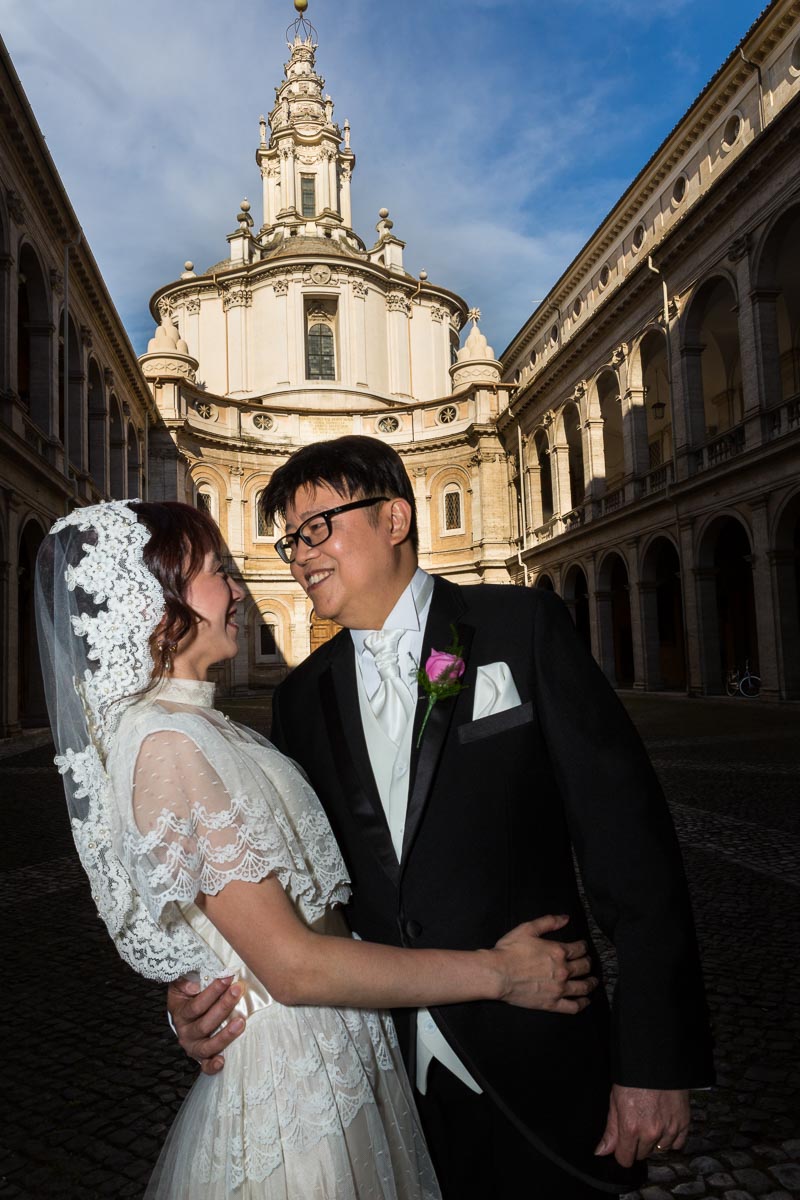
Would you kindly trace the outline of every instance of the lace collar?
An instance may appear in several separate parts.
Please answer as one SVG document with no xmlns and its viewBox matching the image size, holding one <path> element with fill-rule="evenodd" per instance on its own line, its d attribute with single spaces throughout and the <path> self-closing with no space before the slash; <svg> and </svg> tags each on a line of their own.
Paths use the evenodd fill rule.
<svg viewBox="0 0 800 1200">
<path fill-rule="evenodd" d="M 150 694 L 150 699 L 163 699 L 204 708 L 214 708 L 215 686 L 213 682 L 176 678 L 164 678 Z"/>
</svg>

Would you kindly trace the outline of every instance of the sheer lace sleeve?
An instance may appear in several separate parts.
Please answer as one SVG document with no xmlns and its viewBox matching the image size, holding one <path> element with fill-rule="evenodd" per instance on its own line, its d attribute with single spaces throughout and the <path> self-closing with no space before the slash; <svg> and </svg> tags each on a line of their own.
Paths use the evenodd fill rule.
<svg viewBox="0 0 800 1200">
<path fill-rule="evenodd" d="M 280 795 L 266 777 L 248 769 L 248 765 L 220 735 L 215 735 L 206 721 L 200 718 L 187 722 L 191 729 L 169 728 L 148 732 L 141 742 L 133 769 L 130 818 L 123 835 L 123 856 L 137 888 L 155 919 L 160 920 L 167 904 L 192 902 L 199 893 L 215 894 L 232 880 L 256 882 L 274 873 L 293 900 L 323 901 L 304 856 L 304 847 L 287 817 Z"/>
</svg>

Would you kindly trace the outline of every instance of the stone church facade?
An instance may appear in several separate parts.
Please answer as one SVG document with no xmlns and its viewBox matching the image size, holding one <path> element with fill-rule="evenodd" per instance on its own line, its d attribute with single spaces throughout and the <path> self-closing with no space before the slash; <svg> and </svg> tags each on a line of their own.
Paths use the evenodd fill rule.
<svg viewBox="0 0 800 1200">
<path fill-rule="evenodd" d="M 275 531 L 264 524 L 257 501 L 273 471 L 299 446 L 353 432 L 383 438 L 403 455 L 418 499 L 422 565 L 461 582 L 507 582 L 512 514 L 506 455 L 495 426 L 510 387 L 500 382 L 500 365 L 463 300 L 451 291 L 405 271 L 403 247 L 384 208 L 370 247 L 351 226 L 351 188 L 356 162 L 347 121 L 338 127 L 315 62 L 316 41 L 312 28 L 302 20 L 295 24 L 284 75 L 268 118 L 261 117 L 256 162 L 261 178 L 261 225 L 245 200 L 227 237 L 227 257 L 201 274 L 188 262 L 180 278 L 158 290 L 150 304 L 158 326 L 141 363 L 161 415 L 160 444 L 151 438 L 151 495 L 176 496 L 206 507 L 218 521 L 233 565 L 247 588 L 240 655 L 219 673 L 222 684 L 236 691 L 273 684 L 335 630 L 314 620 L 310 604 L 273 549 Z M 459 350 L 459 333 L 471 316 L 472 328 Z"/>
</svg>

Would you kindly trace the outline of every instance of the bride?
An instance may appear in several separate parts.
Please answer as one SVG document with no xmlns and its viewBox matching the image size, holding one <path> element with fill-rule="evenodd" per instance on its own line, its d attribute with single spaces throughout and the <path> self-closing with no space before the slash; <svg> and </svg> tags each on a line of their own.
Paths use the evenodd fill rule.
<svg viewBox="0 0 800 1200">
<path fill-rule="evenodd" d="M 555 968 L 560 945 L 539 935 L 561 928 L 562 918 L 544 917 L 513 930 L 492 948 L 473 952 L 399 949 L 350 939 L 337 908 L 350 896 L 347 874 L 327 819 L 299 769 L 261 737 L 217 711 L 207 668 L 237 654 L 237 606 L 245 594 L 222 566 L 220 533 L 207 515 L 185 504 L 114 501 L 74 512 L 56 523 L 42 545 L 37 568 L 37 617 L 50 716 L 75 839 L 98 909 L 122 958 L 147 978 L 169 981 L 192 972 L 203 986 L 215 978 L 235 975 L 243 992 L 238 1011 L 248 1018 L 246 1033 L 228 1051 L 225 1075 L 199 1076 L 171 1129 L 146 1197 L 193 1200 L 231 1196 L 274 1200 L 437 1200 L 439 1194 L 389 1017 L 375 1009 L 486 999 L 568 1013 L 582 1010 L 593 987 L 582 943 L 567 943 L 567 978 Z"/>
</svg>

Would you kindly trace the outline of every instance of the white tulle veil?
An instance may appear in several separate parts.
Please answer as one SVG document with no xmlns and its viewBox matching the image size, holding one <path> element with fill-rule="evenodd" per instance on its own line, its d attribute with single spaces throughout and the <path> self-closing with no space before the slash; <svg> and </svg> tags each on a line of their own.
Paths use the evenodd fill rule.
<svg viewBox="0 0 800 1200">
<path fill-rule="evenodd" d="M 185 923 L 165 930 L 153 921 L 115 850 L 112 838 L 110 781 L 104 765 L 123 712 L 149 688 L 154 666 L 149 642 L 165 611 L 165 599 L 159 582 L 145 564 L 143 553 L 151 533 L 137 518 L 134 499 L 81 508 L 56 522 L 43 542 L 37 559 L 36 615 L 46 697 L 57 754 L 55 760 L 63 779 L 73 836 L 98 909 L 122 957 L 141 973 L 162 979 L 171 979 L 184 972 L 196 939 Z"/>
</svg>

